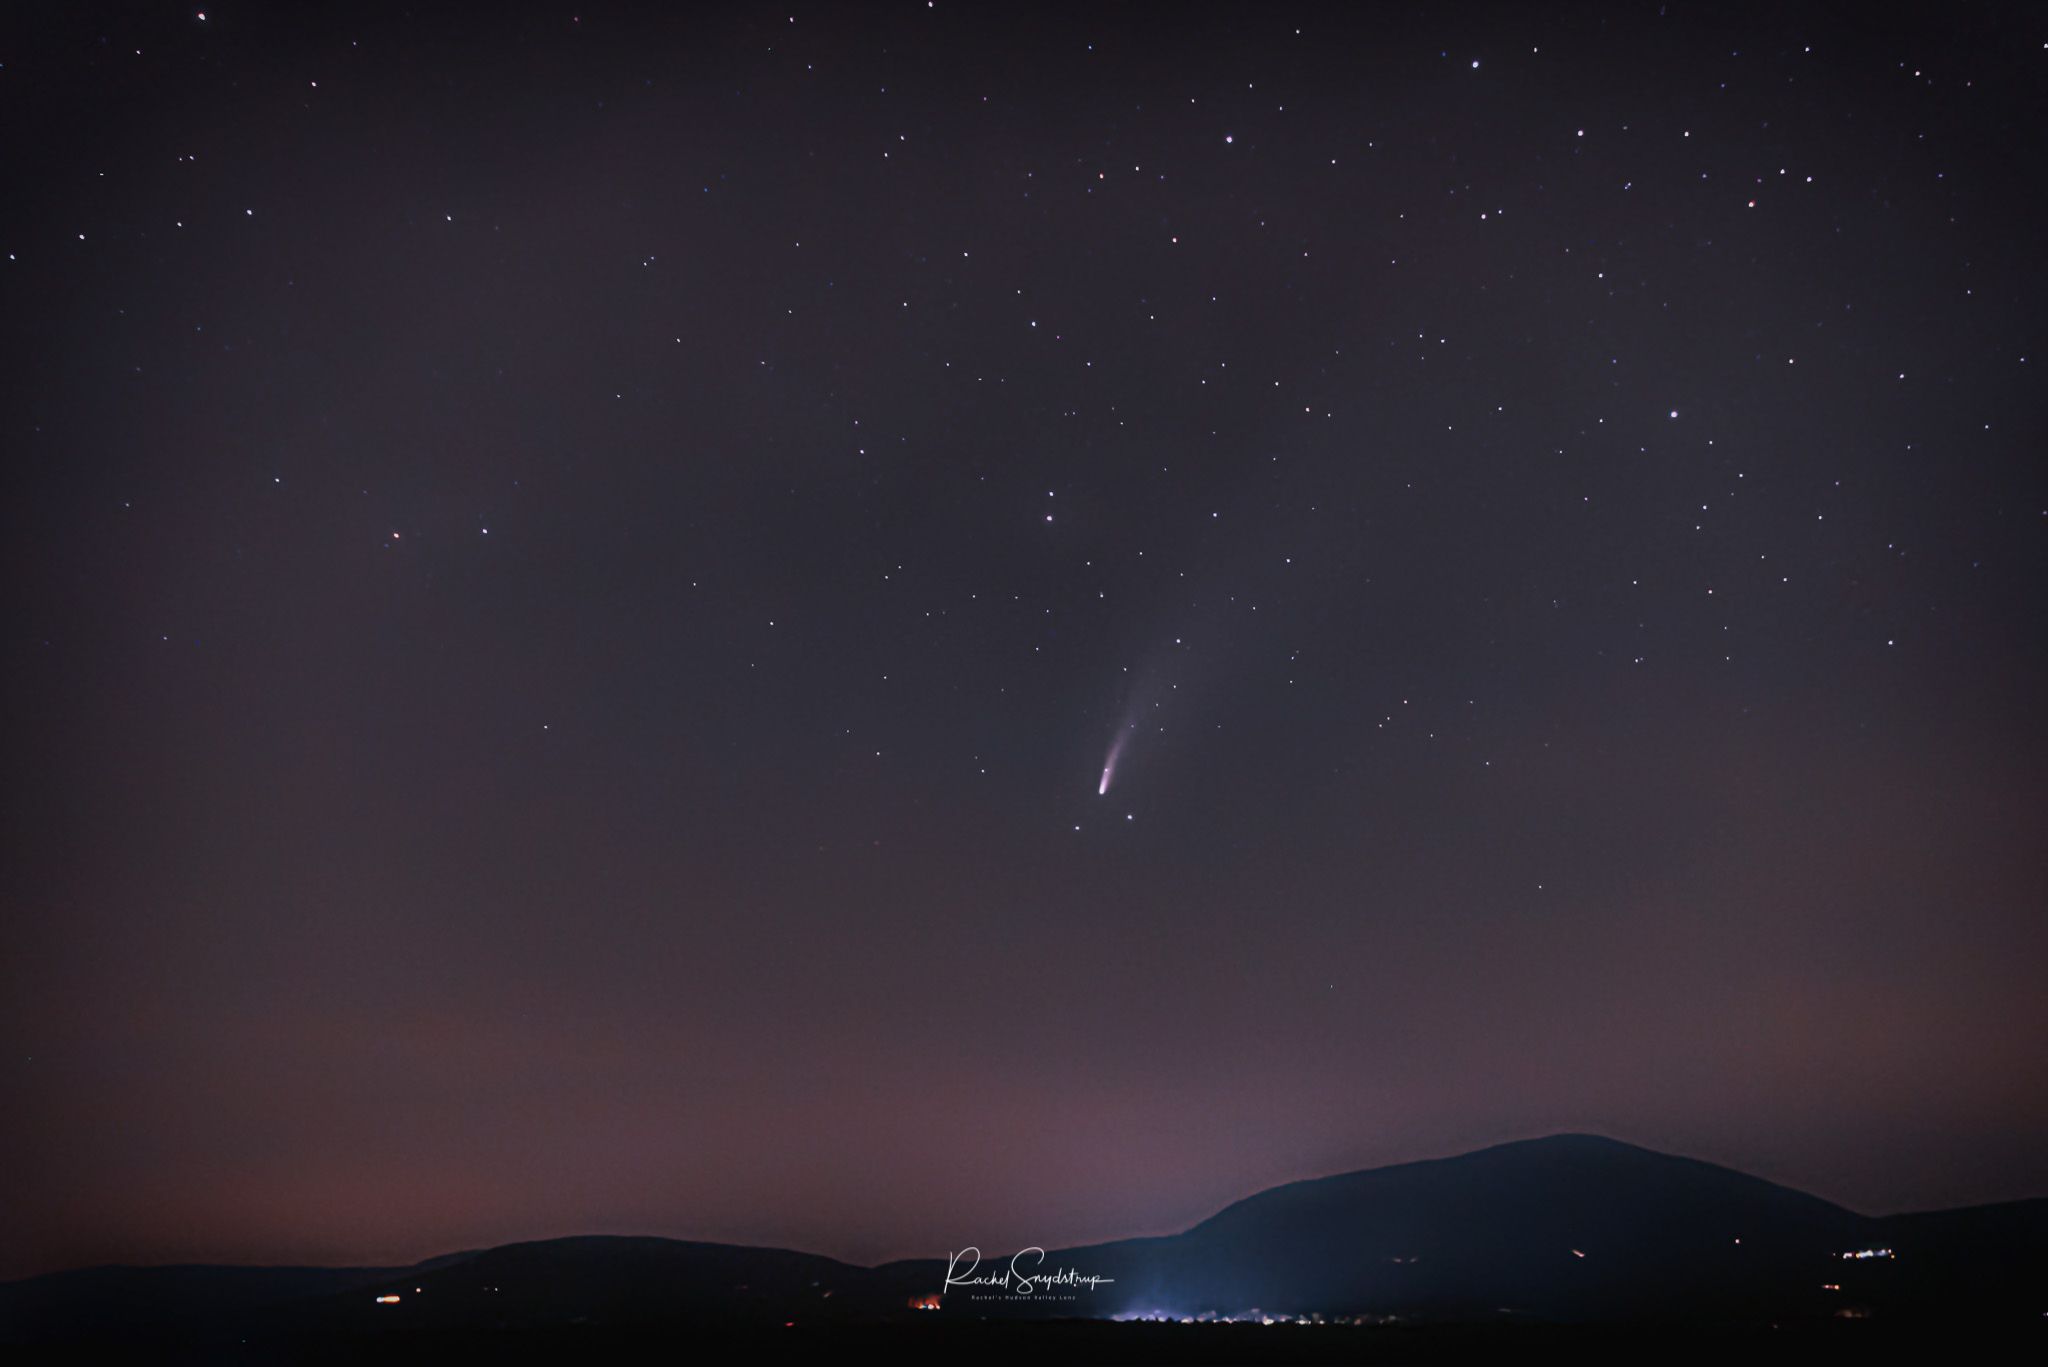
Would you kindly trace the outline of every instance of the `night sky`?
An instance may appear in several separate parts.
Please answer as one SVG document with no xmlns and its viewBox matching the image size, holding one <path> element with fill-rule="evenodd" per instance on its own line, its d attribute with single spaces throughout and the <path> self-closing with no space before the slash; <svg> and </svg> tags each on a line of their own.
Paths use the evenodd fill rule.
<svg viewBox="0 0 2048 1367">
<path fill-rule="evenodd" d="M 790 1246 L 859 1260 L 1171 1231 L 1274 1182 L 1578 1129 L 1730 1164 L 1872 1212 L 2048 1193 L 2048 622 L 2044 194 L 2048 29 L 2037 6 L 1398 6 L 1020 10 L 913 2 L 800 8 L 13 6 L 0 24 L 0 442 L 5 442 L 5 852 L 0 864 L 0 1275 L 115 1260 L 396 1261 L 519 1238 L 625 1231 Z"/>
</svg>

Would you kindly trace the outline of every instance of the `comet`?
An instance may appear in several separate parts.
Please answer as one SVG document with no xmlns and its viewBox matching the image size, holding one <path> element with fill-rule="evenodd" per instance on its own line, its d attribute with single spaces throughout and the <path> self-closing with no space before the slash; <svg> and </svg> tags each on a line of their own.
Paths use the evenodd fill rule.
<svg viewBox="0 0 2048 1367">
<path fill-rule="evenodd" d="M 1120 729 L 1111 745 L 1101 772 L 1098 787 L 1098 796 L 1106 795 L 1113 781 L 1116 766 L 1128 733 L 1128 729 Z"/>
</svg>

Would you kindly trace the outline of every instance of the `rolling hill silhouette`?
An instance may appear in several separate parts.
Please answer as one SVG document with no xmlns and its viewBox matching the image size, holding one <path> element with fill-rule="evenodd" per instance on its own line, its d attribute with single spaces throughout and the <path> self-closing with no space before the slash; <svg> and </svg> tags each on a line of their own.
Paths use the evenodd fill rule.
<svg viewBox="0 0 2048 1367">
<path fill-rule="evenodd" d="M 1055 1252 L 1046 1261 L 1115 1277 L 1118 1291 L 1097 1293 L 1121 1314 L 1368 1313 L 1437 1319 L 1516 1314 L 1553 1321 L 1711 1313 L 1818 1301 L 1837 1253 L 1863 1246 L 1879 1223 L 1814 1197 L 1731 1170 L 1588 1135 L 1560 1135 L 1467 1154 L 1292 1183 L 1245 1198 L 1176 1237 L 1119 1242 Z"/>
<path fill-rule="evenodd" d="M 1429 1323 L 1674 1324 L 1757 1326 L 1871 1316 L 1908 1321 L 2040 1323 L 2048 1302 L 2048 1200 L 1877 1218 L 1729 1169 L 1589 1135 L 1560 1135 L 1432 1160 L 1291 1183 L 1242 1199 L 1180 1234 L 1055 1250 L 1022 1266 L 1037 1276 L 1062 1268 L 1110 1281 L 1079 1286 L 944 1289 L 946 1259 L 919 1259 L 866 1268 L 800 1252 L 653 1238 L 597 1236 L 524 1243 L 448 1256 L 406 1268 L 98 1268 L 0 1284 L 0 1344 L 98 1340 L 194 1342 L 550 1330 L 568 1326 L 752 1328 L 977 1320 L 1307 1316 Z M 911 1300 L 944 1291 L 939 1316 L 910 1309 Z M 983 1274 L 1009 1266 L 1001 1255 L 983 1259 Z"/>
</svg>

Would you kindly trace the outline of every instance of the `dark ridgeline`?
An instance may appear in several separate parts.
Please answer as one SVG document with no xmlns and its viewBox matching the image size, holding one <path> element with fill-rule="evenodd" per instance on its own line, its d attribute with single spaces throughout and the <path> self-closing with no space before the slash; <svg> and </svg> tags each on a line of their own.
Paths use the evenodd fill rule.
<svg viewBox="0 0 2048 1367">
<path fill-rule="evenodd" d="M 1248 1197 L 1179 1235 L 1056 1251 L 1046 1262 L 1116 1279 L 1095 1294 L 1098 1313 L 1130 1315 L 1338 1314 L 1466 1321 L 1512 1318 L 1540 1321 L 1691 1320 L 1766 1322 L 1888 1311 L 1926 1316 L 1968 1306 L 1972 1313 L 2025 1318 L 2048 1312 L 2048 1201 L 1887 1218 L 1865 1216 L 1743 1173 L 1594 1136 L 1560 1135 L 1461 1155 L 1292 1183 Z M 1085 1292 L 1079 1302 L 1043 1302 L 1038 1313 L 1071 1313 L 1090 1302 Z M 1840 1253 L 1886 1248 L 1896 1257 L 1842 1260 Z M 991 1313 L 1027 1310 L 1017 1302 L 990 1302 Z M 930 1262 L 892 1265 L 938 1275 Z"/>
<path fill-rule="evenodd" d="M 1463 1319 L 1508 1313 L 1550 1320 L 1831 1311 L 1818 1289 L 1833 1277 L 1826 1255 L 1868 1245 L 1877 1223 L 1819 1199 L 1733 1171 L 1596 1137 L 1571 1135 L 1501 1146 L 1472 1154 L 1293 1183 L 1243 1199 L 1176 1238 L 1118 1243 L 1060 1254 L 1087 1269 L 1115 1266 L 1125 1312 L 1228 1313 L 1254 1307 L 1275 1313 L 1366 1312 Z"/>
<path fill-rule="evenodd" d="M 2048 1200 L 1878 1219 L 1732 1170 L 1576 1134 L 1509 1144 L 1469 1154 L 1288 1184 L 1241 1200 L 1182 1234 L 1053 1251 L 1033 1272 L 1067 1268 L 1114 1282 L 1025 1300 L 950 1292 L 936 1314 L 911 1309 L 911 1300 L 941 1290 L 945 1262 L 919 1259 L 869 1269 L 797 1252 L 650 1238 L 576 1237 L 452 1255 L 404 1269 L 108 1268 L 53 1274 L 0 1287 L 0 1343 L 112 1340 L 162 1344 L 351 1342 L 400 1330 L 433 1342 L 480 1332 L 705 1331 L 869 1326 L 1145 1316 L 1353 1316 L 1424 1324 L 1681 1325 L 1742 1329 L 1868 1319 L 1956 1330 L 2001 1323 L 2039 1328 L 2048 1309 Z M 1009 1263 L 1000 1255 L 984 1259 L 984 1273 Z M 1893 1256 L 1842 1257 L 1882 1248 Z"/>
</svg>

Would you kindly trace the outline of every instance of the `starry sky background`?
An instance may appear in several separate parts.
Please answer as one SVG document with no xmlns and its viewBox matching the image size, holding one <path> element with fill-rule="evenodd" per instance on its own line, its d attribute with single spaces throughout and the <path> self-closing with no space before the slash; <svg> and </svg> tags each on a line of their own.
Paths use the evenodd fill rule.
<svg viewBox="0 0 2048 1367">
<path fill-rule="evenodd" d="M 208 6 L 12 6 L 0 24 L 6 831 L 0 964 L 0 1273 L 114 1260 L 395 1261 L 512 1239 L 608 1230 L 787 1245 L 858 1259 L 1171 1231 L 1270 1183 L 1572 1129 L 1726 1162 L 1872 1212 L 2048 1193 L 2048 860 L 2044 860 L 2043 136 L 2048 30 L 2032 5 L 1079 8 L 1010 13 L 921 0 L 865 8 Z"/>
</svg>

